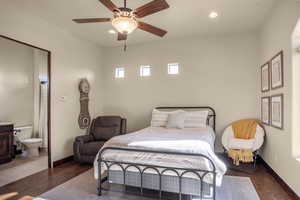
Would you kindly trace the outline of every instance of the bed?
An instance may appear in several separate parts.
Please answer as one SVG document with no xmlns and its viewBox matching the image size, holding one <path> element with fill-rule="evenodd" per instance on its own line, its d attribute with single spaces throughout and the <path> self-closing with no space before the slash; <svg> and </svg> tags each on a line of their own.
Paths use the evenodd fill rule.
<svg viewBox="0 0 300 200">
<path fill-rule="evenodd" d="M 128 186 L 139 187 L 141 194 L 146 189 L 158 190 L 159 198 L 162 198 L 162 192 L 169 192 L 178 193 L 180 199 L 183 194 L 200 196 L 201 199 L 216 199 L 216 187 L 221 185 L 223 176 L 226 171 L 226 165 L 214 154 L 215 130 L 215 111 L 209 107 L 158 107 L 159 110 L 174 110 L 178 109 L 191 110 L 208 110 L 207 127 L 176 129 L 168 129 L 164 127 L 150 127 L 128 134 L 115 137 L 108 141 L 98 153 L 94 163 L 95 177 L 98 181 L 98 194 L 101 195 L 103 190 L 102 183 L 107 182 L 110 184 L 120 184 Z"/>
</svg>

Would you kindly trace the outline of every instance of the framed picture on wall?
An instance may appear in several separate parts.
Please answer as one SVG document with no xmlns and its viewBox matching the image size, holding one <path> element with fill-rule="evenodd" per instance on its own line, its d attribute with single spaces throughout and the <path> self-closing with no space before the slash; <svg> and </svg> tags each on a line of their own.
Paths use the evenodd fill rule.
<svg viewBox="0 0 300 200">
<path fill-rule="evenodd" d="M 274 89 L 280 88 L 283 87 L 284 83 L 283 82 L 283 51 L 281 51 L 275 56 L 271 59 L 271 88 Z"/>
<path fill-rule="evenodd" d="M 262 123 L 266 125 L 270 125 L 270 97 L 262 97 L 261 100 L 261 119 Z"/>
<path fill-rule="evenodd" d="M 270 90 L 270 69 L 269 71 L 270 62 L 268 62 L 262 66 L 261 69 L 261 90 L 262 92 L 266 92 Z"/>
<path fill-rule="evenodd" d="M 284 121 L 283 114 L 284 111 L 283 106 L 283 94 L 279 94 L 277 95 L 271 96 L 271 126 L 275 128 L 283 129 L 283 119 Z"/>
</svg>

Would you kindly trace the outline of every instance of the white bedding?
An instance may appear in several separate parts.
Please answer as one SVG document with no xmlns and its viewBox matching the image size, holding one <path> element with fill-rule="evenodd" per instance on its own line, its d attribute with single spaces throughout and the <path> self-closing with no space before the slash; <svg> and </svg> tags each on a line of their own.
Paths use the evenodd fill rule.
<svg viewBox="0 0 300 200">
<path fill-rule="evenodd" d="M 213 161 L 216 168 L 217 176 L 216 182 L 219 187 L 221 184 L 223 176 L 227 170 L 225 164 L 214 154 L 214 147 L 215 135 L 212 127 L 198 128 L 172 129 L 168 129 L 161 127 L 149 127 L 133 133 L 115 137 L 105 143 L 104 147 L 118 147 L 146 149 L 150 150 L 163 151 L 194 153 L 199 153 L 208 156 Z M 208 161 L 203 159 L 198 156 L 184 156 L 164 154 L 122 151 L 114 150 L 108 150 L 103 153 L 103 158 L 113 161 L 138 163 L 170 167 L 190 168 L 212 170 L 212 168 L 209 164 Z M 98 179 L 98 154 L 94 162 L 95 179 Z M 213 183 L 212 176 L 206 175 L 204 181 L 208 183 Z M 113 170 L 122 170 L 116 166 L 109 169 Z M 187 177 L 196 178 L 196 175 L 188 174 Z M 102 173 L 107 169 L 102 164 Z M 128 171 L 135 171 L 138 169 L 128 168 Z M 166 173 L 166 175 L 174 175 L 171 171 L 170 173 Z"/>
</svg>

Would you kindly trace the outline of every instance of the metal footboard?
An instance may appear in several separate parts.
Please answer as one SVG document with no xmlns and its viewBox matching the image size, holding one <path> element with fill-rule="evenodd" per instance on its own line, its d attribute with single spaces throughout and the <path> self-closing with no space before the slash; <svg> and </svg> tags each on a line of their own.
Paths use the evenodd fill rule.
<svg viewBox="0 0 300 200">
<path fill-rule="evenodd" d="M 205 176 L 211 174 L 213 177 L 212 191 L 212 195 L 211 199 L 214 200 L 216 199 L 216 168 L 214 164 L 210 158 L 202 154 L 192 153 L 170 152 L 165 152 L 152 150 L 132 149 L 128 148 L 112 147 L 105 147 L 100 151 L 98 159 L 98 185 L 97 189 L 98 191 L 98 195 L 101 196 L 103 188 L 102 183 L 109 179 L 109 171 L 112 166 L 118 166 L 122 169 L 123 175 L 123 185 L 126 186 L 126 171 L 132 167 L 136 169 L 140 175 L 140 190 L 141 196 L 143 193 L 143 174 L 148 170 L 154 170 L 157 174 L 159 178 L 159 199 L 163 198 L 162 197 L 162 177 L 167 171 L 174 172 L 178 178 L 178 183 L 179 187 L 178 190 L 179 200 L 181 200 L 182 196 L 182 179 L 184 175 L 190 173 L 195 174 L 199 178 L 200 188 L 200 193 L 199 195 L 201 200 L 208 197 L 204 197 L 203 190 L 204 180 Z M 149 165 L 140 163 L 122 162 L 117 161 L 107 160 L 103 158 L 104 153 L 109 150 L 112 150 L 134 152 L 152 153 L 172 155 L 191 156 L 199 157 L 199 158 L 207 160 L 210 164 L 213 170 L 199 169 L 187 168 L 169 167 L 157 165 Z M 108 172 L 106 177 L 102 177 L 101 171 L 102 163 L 106 166 Z"/>
</svg>

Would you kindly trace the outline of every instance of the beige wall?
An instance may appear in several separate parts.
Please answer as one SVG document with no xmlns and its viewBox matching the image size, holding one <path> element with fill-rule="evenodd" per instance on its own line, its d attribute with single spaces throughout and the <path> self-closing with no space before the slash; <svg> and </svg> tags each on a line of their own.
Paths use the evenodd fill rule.
<svg viewBox="0 0 300 200">
<path fill-rule="evenodd" d="M 261 64 L 263 64 L 281 50 L 284 50 L 284 78 L 285 84 L 284 88 L 272 91 L 265 95 L 270 95 L 280 93 L 284 93 L 285 102 L 284 107 L 285 112 L 284 115 L 284 130 L 279 130 L 271 127 L 267 127 L 267 141 L 263 153 L 263 157 L 267 162 L 300 196 L 300 181 L 299 176 L 300 166 L 300 162 L 295 159 L 292 152 L 292 146 L 295 145 L 294 136 L 299 134 L 299 132 L 292 132 L 292 116 L 294 111 L 292 106 L 293 88 L 293 66 L 292 59 L 293 55 L 292 40 L 292 35 L 297 22 L 300 16 L 300 3 L 292 0 L 287 0 L 285 1 L 278 1 L 271 14 L 264 25 L 262 30 L 260 39 L 261 51 Z M 295 121 L 295 126 L 299 126 L 299 121 Z M 299 90 L 298 85 L 294 85 L 295 89 Z"/>
<path fill-rule="evenodd" d="M 121 47 L 104 49 L 105 64 L 103 76 L 105 92 L 104 101 L 104 112 L 107 114 L 120 114 L 127 118 L 129 131 L 140 129 L 149 126 L 151 110 L 157 106 L 211 106 L 216 110 L 217 116 L 217 134 L 219 135 L 226 125 L 235 120 L 251 117 L 258 117 L 259 115 L 257 110 L 258 102 L 257 92 L 259 87 L 258 69 L 258 38 L 253 34 L 201 38 L 193 38 L 168 41 L 164 41 L 141 45 L 130 45 L 127 51 L 123 52 Z M 180 74 L 176 76 L 171 76 L 167 74 L 167 64 L 173 62 L 180 62 Z M 144 78 L 139 77 L 139 65 L 148 64 L 152 66 L 152 76 Z M 116 66 L 121 66 L 125 67 L 126 78 L 124 80 L 114 79 L 114 71 Z"/>
<path fill-rule="evenodd" d="M 16 126 L 33 125 L 33 101 L 34 97 L 33 82 L 33 73 L 34 69 L 33 58 L 33 49 L 29 47 L 4 39 L 0 38 L 0 102 L 1 108 L 0 117 L 0 121 L 8 121 L 13 122 Z"/>
<path fill-rule="evenodd" d="M 298 126 L 298 122 L 300 118 L 300 93 L 299 89 L 300 83 L 300 67 L 299 69 L 300 63 L 300 20 L 298 20 L 298 22 L 293 34 L 292 41 L 292 56 L 293 76 L 293 107 L 294 105 L 293 112 L 293 132 L 292 136 L 293 148 L 293 156 L 299 159 L 300 162 L 300 136 L 299 131 L 300 133 L 300 127 Z"/>
<path fill-rule="evenodd" d="M 14 7 L 10 2 L 5 3 L 3 0 L 0 7 L 0 34 L 8 36 L 52 51 L 52 69 L 51 74 L 52 78 L 51 99 L 51 108 L 52 154 L 52 158 L 54 161 L 73 154 L 72 145 L 75 137 L 85 133 L 78 126 L 77 121 L 79 110 L 79 96 L 78 87 L 79 79 L 87 77 L 91 83 L 90 104 L 90 111 L 92 116 L 95 115 L 96 107 L 100 113 L 101 103 L 100 99 L 96 100 L 99 92 L 102 92 L 100 83 L 97 83 L 100 75 L 101 59 L 101 51 L 99 47 L 79 39 L 68 32 L 41 19 L 28 13 L 22 9 Z M 63 96 L 66 100 L 61 100 Z"/>
</svg>

